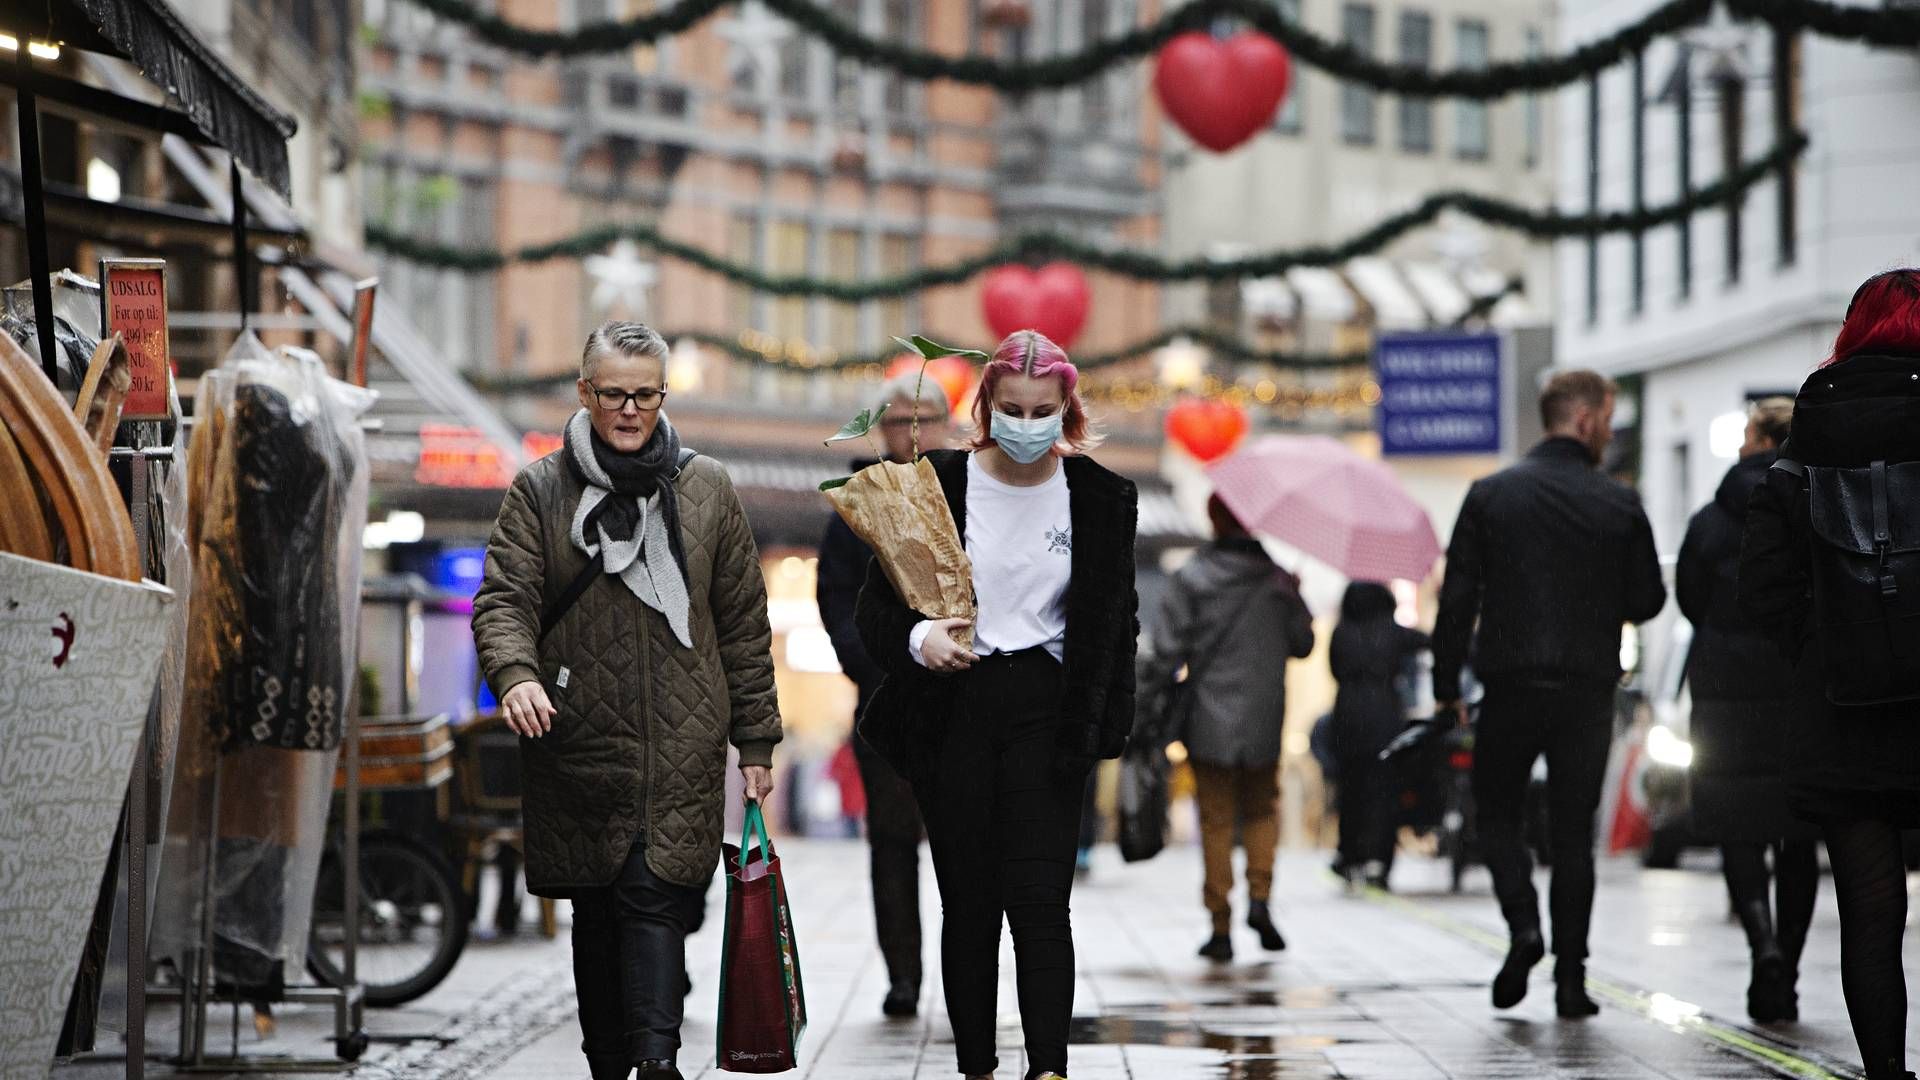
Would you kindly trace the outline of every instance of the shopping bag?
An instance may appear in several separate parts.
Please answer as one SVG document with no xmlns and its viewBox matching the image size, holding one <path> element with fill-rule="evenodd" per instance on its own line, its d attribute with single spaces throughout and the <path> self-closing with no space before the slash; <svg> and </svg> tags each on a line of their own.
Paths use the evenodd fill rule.
<svg viewBox="0 0 1920 1080">
<path fill-rule="evenodd" d="M 717 1065 L 724 1071 L 744 1073 L 779 1073 L 797 1068 L 797 1048 L 806 1025 L 806 1010 L 798 951 L 780 862 L 772 847 L 758 802 L 750 802 L 747 809 L 739 846 L 726 845 L 727 903 L 719 1002 Z M 750 846 L 757 834 L 758 848 Z"/>
<path fill-rule="evenodd" d="M 1157 746 L 1136 744 L 1121 758 L 1118 799 L 1119 823 L 1119 846 L 1124 861 L 1131 862 L 1146 860 L 1159 853 L 1165 845 L 1169 804 L 1168 778 L 1169 764 L 1164 750 Z"/>
</svg>

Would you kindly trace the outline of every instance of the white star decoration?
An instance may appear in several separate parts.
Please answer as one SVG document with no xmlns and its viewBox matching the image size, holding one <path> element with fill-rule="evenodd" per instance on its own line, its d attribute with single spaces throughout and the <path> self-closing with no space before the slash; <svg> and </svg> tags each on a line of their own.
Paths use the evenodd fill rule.
<svg viewBox="0 0 1920 1080">
<path fill-rule="evenodd" d="M 1716 5 L 1709 21 L 1684 35 L 1684 40 L 1702 55 L 1705 61 L 1705 72 L 1710 77 L 1726 77 L 1745 78 L 1749 73 L 1748 49 L 1752 36 L 1752 27 L 1734 22 L 1723 7 Z"/>
<path fill-rule="evenodd" d="M 779 46 L 794 32 L 789 23 L 769 12 L 759 0 L 751 0 L 739 9 L 739 14 L 718 24 L 716 32 L 729 46 L 728 68 L 730 77 L 739 77 L 743 71 L 750 74 L 755 88 L 764 91 L 776 85 L 779 74 Z"/>
<path fill-rule="evenodd" d="M 657 279 L 657 270 L 653 264 L 642 259 L 637 245 L 631 240 L 622 239 L 616 242 L 606 255 L 587 256 L 583 261 L 585 269 L 595 283 L 591 301 L 596 310 L 605 311 L 618 304 L 631 318 L 643 318 L 647 308 L 647 291 Z"/>
</svg>

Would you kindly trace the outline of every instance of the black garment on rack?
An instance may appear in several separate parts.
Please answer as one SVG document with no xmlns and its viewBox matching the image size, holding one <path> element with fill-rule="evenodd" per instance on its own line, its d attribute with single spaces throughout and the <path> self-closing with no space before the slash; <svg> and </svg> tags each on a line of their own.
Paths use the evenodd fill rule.
<svg viewBox="0 0 1920 1080">
<path fill-rule="evenodd" d="M 223 747 L 230 751 L 248 745 L 314 750 L 332 750 L 342 741 L 347 642 L 343 641 L 338 551 L 345 499 L 352 477 L 353 459 L 324 415 L 299 415 L 285 393 L 254 382 L 236 389 L 232 418 L 236 568 L 228 579 L 238 595 L 240 652 L 228 669 L 221 704 L 225 711 Z"/>
</svg>

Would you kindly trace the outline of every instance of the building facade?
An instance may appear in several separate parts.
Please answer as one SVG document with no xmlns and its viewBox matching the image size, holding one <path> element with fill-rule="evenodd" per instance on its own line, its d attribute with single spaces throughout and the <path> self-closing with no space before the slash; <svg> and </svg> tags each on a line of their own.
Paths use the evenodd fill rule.
<svg viewBox="0 0 1920 1080">
<path fill-rule="evenodd" d="M 1869 48 L 1818 36 L 1780 36 L 1766 26 L 1722 21 L 1650 48 L 1638 72 L 1631 64 L 1603 75 L 1596 88 L 1562 93 L 1559 149 L 1562 202 L 1613 207 L 1665 203 L 1724 174 L 1731 163 L 1761 159 L 1796 127 L 1810 134 L 1811 145 L 1793 168 L 1762 181 L 1739 203 L 1643 235 L 1559 244 L 1558 350 L 1562 364 L 1595 368 L 1636 385 L 1639 482 L 1661 552 L 1675 556 L 1691 514 L 1709 499 L 1738 452 L 1744 408 L 1754 397 L 1794 392 L 1828 352 L 1852 291 L 1871 273 L 1920 259 L 1920 209 L 1909 196 L 1911 172 L 1920 161 L 1920 129 L 1910 122 L 1920 91 L 1920 72 L 1907 52 Z M 1581 5 L 1565 17 L 1569 39 L 1593 37 L 1643 15 L 1653 3 L 1614 0 Z"/>
</svg>

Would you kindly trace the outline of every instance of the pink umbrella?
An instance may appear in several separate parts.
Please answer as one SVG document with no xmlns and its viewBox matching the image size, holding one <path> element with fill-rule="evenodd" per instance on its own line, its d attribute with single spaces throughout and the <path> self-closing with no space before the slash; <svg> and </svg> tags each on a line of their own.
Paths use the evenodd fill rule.
<svg viewBox="0 0 1920 1080">
<path fill-rule="evenodd" d="M 1206 470 L 1222 500 L 1250 530 L 1272 536 L 1325 563 L 1355 581 L 1424 580 L 1442 551 L 1427 513 L 1408 495 L 1391 469 L 1380 462 L 1363 458 L 1339 441 L 1325 436 L 1273 436 L 1260 437 Z"/>
</svg>

